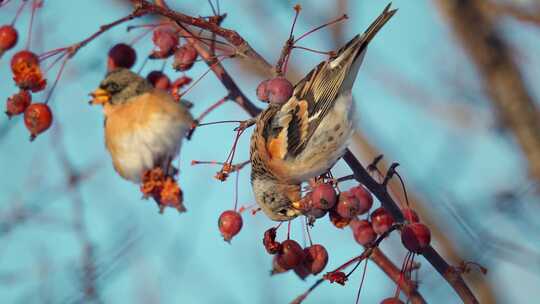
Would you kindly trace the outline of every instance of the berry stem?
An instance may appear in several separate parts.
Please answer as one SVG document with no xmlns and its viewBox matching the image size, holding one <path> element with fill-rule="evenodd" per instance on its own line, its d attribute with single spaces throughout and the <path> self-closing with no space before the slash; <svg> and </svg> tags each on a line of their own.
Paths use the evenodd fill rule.
<svg viewBox="0 0 540 304">
<path fill-rule="evenodd" d="M 30 49 L 31 40 L 33 24 L 34 24 L 35 13 L 37 9 L 36 0 L 32 0 L 31 15 L 30 22 L 28 30 L 28 35 L 26 44 L 26 48 L 27 50 Z"/>
<path fill-rule="evenodd" d="M 293 46 L 292 48 L 305 50 L 311 52 L 324 55 L 331 55 L 335 52 L 331 51 L 320 51 L 313 49 L 301 46 Z"/>
<path fill-rule="evenodd" d="M 238 204 L 239 190 L 239 170 L 236 171 L 235 184 L 235 196 L 234 211 L 237 211 Z"/>
<path fill-rule="evenodd" d="M 344 14 L 343 15 L 322 25 L 316 27 L 308 31 L 295 40 L 294 39 L 294 43 L 296 43 L 310 34 L 319 30 L 323 28 L 331 25 L 346 19 L 348 19 L 348 15 Z"/>
<path fill-rule="evenodd" d="M 356 304 L 359 304 L 359 301 L 361 292 L 366 275 L 367 270 L 368 260 L 366 259 L 364 263 L 364 266 L 362 276 L 359 287 L 356 298 Z"/>
<path fill-rule="evenodd" d="M 60 79 L 67 62 L 69 59 L 69 57 L 66 57 L 63 61 L 57 74 L 54 82 L 51 88 L 48 93 L 48 94 L 44 103 L 47 105 Z M 59 57 L 60 58 L 61 58 L 65 57 L 66 54 L 64 54 Z"/>
<path fill-rule="evenodd" d="M 219 121 L 204 123 L 197 124 L 197 127 L 204 126 L 219 124 L 228 123 L 241 123 L 244 121 L 236 120 L 222 120 L 224 121 Z"/>
<path fill-rule="evenodd" d="M 29 1 L 22 1 L 11 23 L 11 26 L 15 26 L 14 25 L 22 12 L 24 8 L 28 2 Z M 6 3 L 4 5 L 8 3 L 6 1 Z"/>
<path fill-rule="evenodd" d="M 216 109 L 230 99 L 228 94 L 227 96 L 225 96 L 213 104 L 202 113 L 196 120 L 196 121 L 200 122 L 210 113 L 214 110 Z M 226 121 L 229 122 L 233 122 L 233 121 Z M 235 121 L 234 122 L 238 122 L 239 121 Z"/>
</svg>

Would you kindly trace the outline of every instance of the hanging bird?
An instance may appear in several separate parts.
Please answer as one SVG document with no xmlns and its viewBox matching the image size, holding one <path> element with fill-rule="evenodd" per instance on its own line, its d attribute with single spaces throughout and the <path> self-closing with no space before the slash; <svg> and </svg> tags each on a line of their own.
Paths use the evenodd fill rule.
<svg viewBox="0 0 540 304">
<path fill-rule="evenodd" d="M 292 97 L 284 104 L 271 104 L 257 117 L 256 128 L 251 138 L 250 157 L 252 167 L 251 181 L 256 200 L 260 207 L 269 218 L 275 221 L 284 221 L 292 219 L 301 214 L 300 205 L 301 196 L 300 187 L 301 183 L 327 172 L 343 154 L 349 143 L 354 127 L 354 107 L 351 91 L 368 45 L 375 35 L 396 12 L 388 5 L 381 14 L 362 35 L 358 35 L 338 50 L 335 56 L 322 62 L 295 85 Z"/>
<path fill-rule="evenodd" d="M 160 166 L 166 175 L 173 175 L 174 168 L 170 164 L 179 152 L 181 147 L 182 141 L 192 127 L 193 119 L 186 104 L 182 101 L 177 103 L 168 92 L 154 88 L 147 80 L 125 68 L 118 68 L 109 72 L 98 88 L 91 95 L 93 99 L 90 104 L 102 104 L 105 117 L 105 144 L 112 158 L 114 167 L 120 176 L 135 183 L 141 183 L 142 173 Z"/>
</svg>

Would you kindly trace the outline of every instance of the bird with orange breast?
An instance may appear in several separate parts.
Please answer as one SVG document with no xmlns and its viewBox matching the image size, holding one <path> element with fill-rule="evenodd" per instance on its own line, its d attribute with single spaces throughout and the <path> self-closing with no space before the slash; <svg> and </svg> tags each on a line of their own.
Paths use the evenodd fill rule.
<svg viewBox="0 0 540 304">
<path fill-rule="evenodd" d="M 106 146 L 111 156 L 114 168 L 121 177 L 135 183 L 139 183 L 154 179 L 161 179 L 165 182 L 173 176 L 175 169 L 171 166 L 171 162 L 179 153 L 183 140 L 191 129 L 194 122 L 187 105 L 184 101 L 176 102 L 169 93 L 163 90 L 154 88 L 146 79 L 125 68 L 118 68 L 109 72 L 99 86 L 91 95 L 94 99 L 89 103 L 103 105 L 105 137 Z M 156 190 L 163 190 L 163 185 L 149 190 L 155 198 Z"/>
<path fill-rule="evenodd" d="M 336 52 L 335 56 L 323 61 L 294 86 L 292 97 L 284 103 L 272 103 L 257 117 L 255 130 L 251 139 L 250 159 L 252 168 L 251 175 L 252 188 L 259 206 L 270 219 L 277 221 L 285 221 L 290 220 L 303 213 L 302 206 L 301 183 L 327 172 L 345 152 L 354 129 L 354 105 L 351 92 L 355 80 L 369 43 L 377 33 L 396 12 L 388 5 L 382 13 L 363 34 L 356 36 Z"/>
</svg>

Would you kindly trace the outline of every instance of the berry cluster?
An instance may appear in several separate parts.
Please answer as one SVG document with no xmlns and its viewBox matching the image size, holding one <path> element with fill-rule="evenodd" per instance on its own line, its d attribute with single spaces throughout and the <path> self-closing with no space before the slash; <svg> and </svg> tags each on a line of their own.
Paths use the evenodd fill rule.
<svg viewBox="0 0 540 304">
<path fill-rule="evenodd" d="M 11 68 L 15 84 L 20 88 L 20 91 L 7 99 L 6 104 L 6 115 L 10 118 L 16 115 L 24 114 L 24 123 L 30 133 L 30 139 L 34 140 L 36 136 L 45 131 L 52 125 L 53 117 L 50 107 L 45 103 L 33 102 L 31 92 L 34 93 L 41 91 L 45 88 L 47 83 L 41 71 L 39 57 L 35 54 L 27 50 L 23 50 L 16 53 L 11 60 Z M 7 26 L 3 26 L 0 30 L 0 51 L 4 51 L 13 47 L 17 40 L 1 32 Z"/>
<path fill-rule="evenodd" d="M 328 261 L 328 253 L 324 246 L 317 244 L 313 244 L 303 249 L 296 241 L 289 239 L 282 242 L 276 241 L 276 228 L 270 228 L 264 233 L 263 244 L 269 254 L 274 255 L 273 261 L 272 274 L 282 273 L 287 271 L 292 270 L 302 279 L 311 274 L 316 275 L 320 273 L 325 267 Z"/>
</svg>

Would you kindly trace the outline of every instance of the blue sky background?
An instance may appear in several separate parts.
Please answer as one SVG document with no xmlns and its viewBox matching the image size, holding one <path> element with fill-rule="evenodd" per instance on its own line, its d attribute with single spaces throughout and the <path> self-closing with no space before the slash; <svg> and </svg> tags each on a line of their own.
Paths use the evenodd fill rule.
<svg viewBox="0 0 540 304">
<path fill-rule="evenodd" d="M 104 303 L 287 303 L 308 288 L 315 278 L 310 277 L 303 283 L 292 273 L 269 277 L 271 257 L 266 254 L 261 242 L 263 232 L 273 224 L 261 214 L 244 213 L 244 228 L 230 245 L 223 242 L 216 225 L 219 213 L 234 206 L 234 178 L 223 184 L 211 178 L 219 168 L 206 166 L 190 167 L 190 160 L 224 160 L 233 140 L 232 127 L 225 125 L 202 127 L 183 148 L 181 182 L 188 212 L 180 215 L 170 209 L 160 216 L 153 202 L 141 200 L 138 187 L 123 180 L 115 173 L 104 145 L 101 109 L 87 105 L 88 95 L 104 76 L 107 51 L 114 43 L 131 41 L 135 36 L 120 26 L 83 48 L 69 63 L 51 101 L 55 121 L 52 129 L 31 143 L 21 119 L 0 118 L 0 297 L 2 303 L 73 303 L 81 301 L 81 244 L 72 228 L 75 200 L 81 202 L 88 238 L 94 246 L 100 296 Z M 525 252 L 539 250 L 538 200 L 530 192 L 524 162 L 512 139 L 500 132 L 473 68 L 431 1 L 396 0 L 392 5 L 400 10 L 372 43 L 353 91 L 358 103 L 360 128 L 390 161 L 398 161 L 409 190 L 423 197 L 435 221 L 465 256 L 475 255 L 490 271 L 487 277 L 500 303 L 524 303 L 536 295 L 540 285 L 538 256 L 533 259 Z M 40 53 L 79 41 L 91 34 L 101 25 L 128 14 L 128 7 L 111 1 L 46 1 L 36 20 L 32 50 Z M 289 31 L 293 1 L 222 1 L 221 8 L 229 14 L 223 26 L 235 29 L 271 62 L 276 60 Z M 539 48 L 538 29 L 503 19 L 500 29 L 516 50 L 531 90 L 538 98 Z M 325 245 L 330 254 L 329 270 L 361 252 L 348 229 L 338 231 L 325 219 L 318 222 L 312 231 L 313 241 Z M 383 0 L 350 1 L 343 36 L 344 41 L 364 30 L 386 5 Z M 458 303 L 457 296 L 423 259 L 419 257 L 421 290 L 429 303 Z M 333 1 L 297 1 L 304 7 L 295 33 L 300 33 L 344 13 L 335 9 Z M 345 287 L 325 283 L 314 292 L 306 303 L 354 302 L 361 274 L 359 270 Z M 373 264 L 369 264 L 361 303 L 375 303 L 394 294 L 395 285 Z M 195 104 L 195 115 L 226 94 L 221 84 L 210 74 L 186 96 Z M 509 239 L 525 248 L 509 251 L 510 259 L 481 246 L 489 240 L 470 237 L 465 231 L 468 226 Z M 247 74 L 243 67 L 227 60 L 226 65 L 249 98 L 255 100 L 255 87 L 263 79 L 261 75 Z M 76 169 L 92 175 L 75 190 L 67 191 L 65 171 L 59 154 L 64 154 Z M 0 101 L 17 91 L 11 80 L 8 61 L 13 51 L 0 58 Z M 523 194 L 509 214 L 494 206 L 495 194 L 502 190 L 518 190 Z M 336 48 L 328 28 L 306 38 L 301 45 L 324 50 Z M 212 12 L 205 1 L 169 1 L 172 6 L 192 15 L 208 15 Z M 323 58 L 318 55 L 295 51 L 291 61 L 296 70 L 305 73 Z M 232 102 L 208 116 L 208 121 L 247 118 L 246 114 Z M 240 205 L 254 204 L 248 177 L 250 168 L 240 173 Z M 382 245 L 399 266 L 405 254 L 397 237 L 393 236 Z M 10 23 L 19 1 L 13 0 L 8 6 L 0 8 L 0 23 Z M 136 45 L 140 57 L 135 68 L 139 69 L 152 44 L 147 40 Z M 248 159 L 248 135 L 241 139 L 237 160 Z M 454 109 L 465 109 L 468 115 L 461 121 L 445 118 Z M 300 222 L 293 223 L 292 237 L 302 243 L 303 237 Z M 206 65 L 198 64 L 187 75 L 195 78 L 206 70 Z M 26 32 L 29 13 L 24 12 L 16 27 Z M 142 74 L 161 67 L 161 62 L 149 62 Z M 340 162 L 334 172 L 339 176 L 349 173 Z M 424 99 L 406 90 L 407 85 L 423 92 Z M 400 88 L 387 83 L 388 79 L 401 83 L 408 84 Z M 35 100 L 44 100 L 46 92 L 35 96 Z M 460 211 L 460 222 L 452 215 Z M 16 218 L 17 210 L 27 217 Z M 174 75 L 169 65 L 166 71 Z"/>
</svg>

